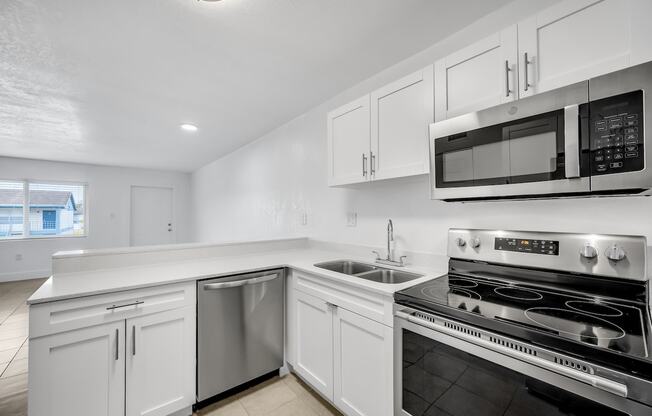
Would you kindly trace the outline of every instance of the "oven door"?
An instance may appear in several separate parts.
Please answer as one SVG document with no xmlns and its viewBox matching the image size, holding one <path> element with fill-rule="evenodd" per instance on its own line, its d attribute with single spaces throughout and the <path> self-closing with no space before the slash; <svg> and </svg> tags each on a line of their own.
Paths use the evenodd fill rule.
<svg viewBox="0 0 652 416">
<path fill-rule="evenodd" d="M 589 193 L 590 189 L 589 140 L 587 135 L 588 115 L 588 83 L 585 82 L 499 106 L 432 124 L 430 130 L 432 199 L 454 200 Z"/>
<path fill-rule="evenodd" d="M 652 414 L 652 408 L 624 397 L 500 353 L 457 337 L 410 321 L 398 311 L 395 320 L 395 415 L 414 416 L 447 415 L 454 416 L 477 415 L 543 416 L 556 415 L 619 415 L 643 416 Z M 472 332 L 467 331 L 466 335 L 474 336 Z"/>
</svg>

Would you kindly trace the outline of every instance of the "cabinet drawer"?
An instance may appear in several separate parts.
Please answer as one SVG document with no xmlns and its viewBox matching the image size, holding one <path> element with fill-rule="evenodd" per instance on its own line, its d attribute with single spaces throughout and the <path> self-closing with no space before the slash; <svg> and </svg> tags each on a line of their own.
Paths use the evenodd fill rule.
<svg viewBox="0 0 652 416">
<path fill-rule="evenodd" d="M 364 291 L 363 289 L 342 283 L 331 281 L 325 278 L 301 272 L 293 272 L 296 278 L 295 283 L 295 289 L 317 297 L 335 305 L 342 307 L 363 316 L 391 327 L 393 326 L 392 308 L 393 302 L 393 297 Z"/>
<path fill-rule="evenodd" d="M 33 338 L 116 321 L 133 318 L 153 313 L 189 306 L 196 306 L 196 285 L 194 281 L 186 283 L 173 284 L 85 297 L 33 305 L 30 306 L 29 336 Z"/>
</svg>

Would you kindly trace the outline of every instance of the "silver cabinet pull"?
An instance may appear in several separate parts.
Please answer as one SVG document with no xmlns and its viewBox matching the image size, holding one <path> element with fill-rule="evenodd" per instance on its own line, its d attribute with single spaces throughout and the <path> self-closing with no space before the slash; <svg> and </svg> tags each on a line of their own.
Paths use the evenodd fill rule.
<svg viewBox="0 0 652 416">
<path fill-rule="evenodd" d="M 115 334 L 115 359 L 116 361 L 119 360 L 119 329 L 116 329 Z"/>
<path fill-rule="evenodd" d="M 219 283 L 213 283 L 205 284 L 203 287 L 204 290 L 216 290 L 230 288 L 239 287 L 247 285 L 253 285 L 270 281 L 278 278 L 281 274 L 276 273 L 251 279 L 246 279 L 234 281 Z"/>
<path fill-rule="evenodd" d="M 375 175 L 375 162 L 376 156 L 372 153 L 374 152 L 370 152 L 370 170 L 371 175 Z"/>
<path fill-rule="evenodd" d="M 505 60 L 505 89 L 506 97 L 509 97 L 511 92 L 512 92 L 509 86 L 509 72 L 511 71 L 508 60 Z"/>
<path fill-rule="evenodd" d="M 134 324 L 132 327 L 132 356 L 135 356 L 136 354 L 136 329 Z"/>
<path fill-rule="evenodd" d="M 362 176 L 365 177 L 367 176 L 367 162 L 366 164 L 367 158 L 365 153 L 363 153 L 362 156 Z"/>
<path fill-rule="evenodd" d="M 111 307 L 107 307 L 106 310 L 113 310 L 125 307 L 134 306 L 139 305 L 144 303 L 144 301 L 137 301 L 132 303 L 121 305 L 112 305 Z"/>
<path fill-rule="evenodd" d="M 524 91 L 528 91 L 529 87 L 531 86 L 529 83 L 529 78 L 528 71 L 529 73 L 528 67 L 531 62 L 528 58 L 528 54 L 526 51 L 524 54 Z"/>
</svg>

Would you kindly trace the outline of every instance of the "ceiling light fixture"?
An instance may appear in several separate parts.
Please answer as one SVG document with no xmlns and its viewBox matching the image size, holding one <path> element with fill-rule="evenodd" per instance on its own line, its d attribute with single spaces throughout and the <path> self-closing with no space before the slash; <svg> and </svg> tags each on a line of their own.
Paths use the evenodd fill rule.
<svg viewBox="0 0 652 416">
<path fill-rule="evenodd" d="M 186 123 L 180 125 L 180 128 L 185 131 L 192 132 L 196 132 L 198 129 L 198 127 L 192 124 Z"/>
</svg>

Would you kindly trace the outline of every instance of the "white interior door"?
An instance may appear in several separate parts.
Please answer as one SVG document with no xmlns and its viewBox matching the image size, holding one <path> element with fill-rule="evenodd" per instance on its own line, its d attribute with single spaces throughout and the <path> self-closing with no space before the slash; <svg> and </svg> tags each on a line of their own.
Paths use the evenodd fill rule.
<svg viewBox="0 0 652 416">
<path fill-rule="evenodd" d="M 175 225 L 173 221 L 173 189 L 170 188 L 158 187 L 132 186 L 131 193 L 131 226 L 130 245 L 135 246 L 150 245 L 171 244 L 176 241 Z"/>
<path fill-rule="evenodd" d="M 518 94 L 517 79 L 517 29 L 514 25 L 439 60 L 434 64 L 435 90 L 435 120 L 438 121 L 490 107 L 503 103 L 515 100 Z"/>
</svg>

